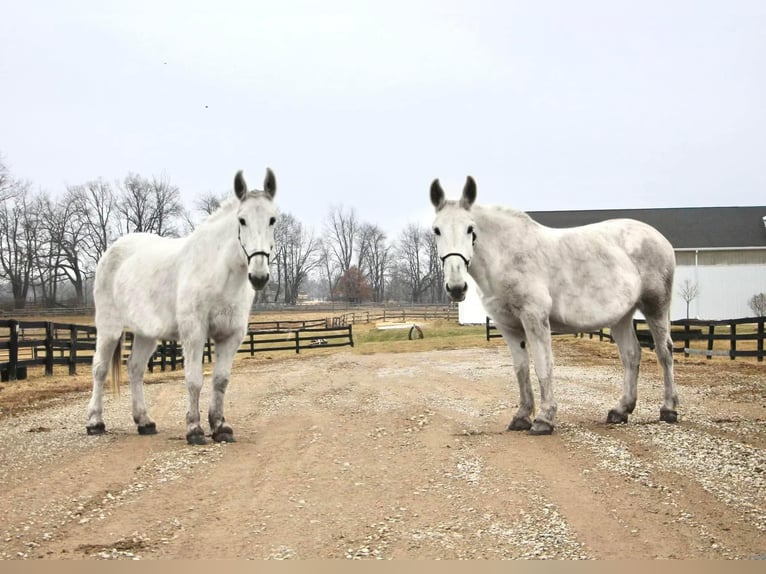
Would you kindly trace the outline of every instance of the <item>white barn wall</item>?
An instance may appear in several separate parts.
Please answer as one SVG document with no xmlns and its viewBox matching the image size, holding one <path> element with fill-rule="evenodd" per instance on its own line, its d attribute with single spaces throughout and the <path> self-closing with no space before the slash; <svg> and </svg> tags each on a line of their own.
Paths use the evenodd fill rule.
<svg viewBox="0 0 766 574">
<path fill-rule="evenodd" d="M 711 319 L 729 319 L 753 316 L 753 312 L 748 305 L 748 300 L 756 293 L 766 292 L 766 265 L 714 265 L 706 266 L 680 265 L 676 267 L 671 310 L 671 320 L 686 319 L 686 304 L 680 294 L 680 288 L 687 278 L 691 284 L 697 283 L 699 287 L 697 297 L 690 302 L 689 313 L 690 318 Z M 458 305 L 459 324 L 484 324 L 487 314 L 481 302 L 477 286 L 472 278 L 468 276 L 468 289 L 465 300 Z M 638 311 L 635 318 L 642 318 L 642 314 Z"/>
<path fill-rule="evenodd" d="M 748 300 L 756 293 L 766 292 L 766 265 L 729 265 L 695 266 L 680 265 L 676 267 L 671 315 L 672 320 L 686 318 L 686 304 L 680 294 L 680 286 L 688 279 L 691 284 L 698 283 L 698 296 L 690 302 L 689 313 L 690 318 L 711 319 L 728 319 L 753 316 L 753 312 L 748 305 Z"/>
<path fill-rule="evenodd" d="M 458 304 L 458 320 L 460 324 L 484 324 L 486 321 L 487 313 L 482 304 L 477 285 L 470 275 L 467 276 L 468 289 L 465 300 Z"/>
</svg>

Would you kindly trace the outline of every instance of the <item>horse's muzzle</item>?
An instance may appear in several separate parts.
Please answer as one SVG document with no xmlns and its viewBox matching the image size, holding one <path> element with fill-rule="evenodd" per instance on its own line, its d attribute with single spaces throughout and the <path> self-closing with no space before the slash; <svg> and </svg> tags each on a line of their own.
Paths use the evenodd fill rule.
<svg viewBox="0 0 766 574">
<path fill-rule="evenodd" d="M 462 284 L 455 285 L 451 285 L 448 283 L 445 284 L 445 288 L 448 293 L 453 301 L 460 302 L 465 299 L 468 286 L 467 282 L 463 282 Z"/>
<path fill-rule="evenodd" d="M 264 275 L 253 275 L 252 273 L 248 273 L 248 278 L 251 284 L 255 290 L 261 290 L 265 287 L 268 282 L 269 278 L 270 277 L 268 273 Z"/>
</svg>

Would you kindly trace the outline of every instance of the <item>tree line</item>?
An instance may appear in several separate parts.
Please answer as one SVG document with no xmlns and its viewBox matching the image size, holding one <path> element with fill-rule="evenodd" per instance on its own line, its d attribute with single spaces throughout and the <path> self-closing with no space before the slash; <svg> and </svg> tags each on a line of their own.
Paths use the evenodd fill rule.
<svg viewBox="0 0 766 574">
<path fill-rule="evenodd" d="M 0 156 L 0 289 L 16 309 L 23 309 L 30 301 L 46 307 L 61 305 L 84 306 L 91 302 L 91 285 L 97 262 L 110 244 L 122 235 L 133 232 L 149 232 L 168 237 L 180 237 L 190 233 L 199 222 L 216 210 L 228 193 L 218 194 L 211 192 L 198 196 L 190 210 L 182 203 L 180 190 L 168 178 L 128 173 L 123 179 L 111 182 L 100 178 L 69 186 L 58 197 L 45 190 L 34 191 L 32 183 L 15 178 Z M 295 304 L 303 297 L 356 303 L 369 302 L 444 303 L 446 299 L 442 286 L 443 276 L 434 238 L 430 229 L 411 223 L 394 238 L 390 238 L 378 225 L 360 220 L 354 209 L 343 206 L 330 206 L 324 220 L 321 237 L 290 213 L 282 213 L 276 226 L 276 251 L 272 258 L 272 280 L 265 291 L 259 292 L 257 302 Z"/>
</svg>

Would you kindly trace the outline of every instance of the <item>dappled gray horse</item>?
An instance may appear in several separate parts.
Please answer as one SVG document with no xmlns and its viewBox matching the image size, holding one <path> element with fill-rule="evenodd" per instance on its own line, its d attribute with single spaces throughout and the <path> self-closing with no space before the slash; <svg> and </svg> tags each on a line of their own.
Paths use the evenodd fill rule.
<svg viewBox="0 0 766 574">
<path fill-rule="evenodd" d="M 179 340 L 183 345 L 185 381 L 188 392 L 187 441 L 191 444 L 205 444 L 205 436 L 200 424 L 199 398 L 203 380 L 203 349 L 208 336 L 215 342 L 215 361 L 212 378 L 213 390 L 208 415 L 214 441 L 234 441 L 233 429 L 225 421 L 223 403 L 233 360 L 246 332 L 254 291 L 264 288 L 269 278 L 270 256 L 274 248 L 274 233 L 277 211 L 274 201 L 276 182 L 273 172 L 267 168 L 263 191 L 249 191 L 241 171 L 235 175 L 234 194 L 188 236 L 183 238 L 168 238 L 146 233 L 135 233 L 121 237 L 104 253 L 97 266 L 94 288 L 97 340 L 93 366 L 93 390 L 87 413 L 87 434 L 105 433 L 102 411 L 103 387 L 110 368 L 113 386 L 118 389 L 121 357 L 121 339 L 124 328 L 134 333 L 132 350 L 127 365 L 132 402 L 132 415 L 140 434 L 156 434 L 156 425 L 147 412 L 143 390 L 143 376 L 158 339 Z"/>
<path fill-rule="evenodd" d="M 664 397 L 660 411 L 660 421 L 676 422 L 678 399 L 674 382 L 672 347 L 669 317 L 675 261 L 673 248 L 663 235 L 649 225 L 631 219 L 617 219 L 580 227 L 555 229 L 540 225 L 523 212 L 507 208 L 474 205 L 477 193 L 475 181 L 469 175 L 459 201 L 447 201 L 438 179 L 431 184 L 430 198 L 436 212 L 433 230 L 437 237 L 437 249 L 444 266 L 445 288 L 454 301 L 464 300 L 467 289 L 466 273 L 470 274 L 478 286 L 483 304 L 511 350 L 520 393 L 520 405 L 509 426 L 509 430 L 527 430 L 532 434 L 550 434 L 554 428 L 557 405 L 554 396 L 551 332 L 574 333 L 609 327 L 616 342 L 625 371 L 621 399 L 607 415 L 608 423 L 625 423 L 635 406 L 641 350 L 632 323 L 635 311 L 639 309 L 647 320 L 664 377 Z M 540 386 L 540 408 L 534 419 L 534 399 L 530 383 L 527 343 L 531 349 Z"/>
</svg>

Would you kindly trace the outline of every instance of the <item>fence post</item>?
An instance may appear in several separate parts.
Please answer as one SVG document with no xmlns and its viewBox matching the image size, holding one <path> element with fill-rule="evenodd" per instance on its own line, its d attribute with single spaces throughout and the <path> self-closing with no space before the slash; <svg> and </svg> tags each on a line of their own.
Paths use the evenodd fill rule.
<svg viewBox="0 0 766 574">
<path fill-rule="evenodd" d="M 69 365 L 69 375 L 76 375 L 77 342 L 77 325 L 73 324 L 70 324 L 70 342 Z"/>
<path fill-rule="evenodd" d="M 732 322 L 730 325 L 730 359 L 734 361 L 736 354 L 736 323 Z"/>
<path fill-rule="evenodd" d="M 764 319 L 763 317 L 758 320 L 758 325 L 757 329 L 758 333 L 757 348 L 757 361 L 762 363 L 764 356 Z"/>
<path fill-rule="evenodd" d="M 171 353 L 170 362 L 171 370 L 175 372 L 177 364 L 177 359 L 178 345 L 176 340 L 171 341 Z"/>
<path fill-rule="evenodd" d="M 712 353 L 714 346 L 714 324 L 709 324 L 708 335 L 707 350 L 710 351 L 706 356 L 707 360 L 712 360 Z"/>
<path fill-rule="evenodd" d="M 687 322 L 684 326 L 684 337 L 686 337 L 682 339 L 684 342 L 684 355 L 685 357 L 689 357 L 689 353 L 687 351 L 690 347 L 690 342 L 689 338 L 690 326 Z"/>
<path fill-rule="evenodd" d="M 18 347 L 18 340 L 19 336 L 18 329 L 18 321 L 11 319 L 9 322 L 9 352 L 8 375 L 8 380 L 13 381 L 17 380 Z"/>
<path fill-rule="evenodd" d="M 300 345 L 299 330 L 295 330 L 295 342 L 296 354 L 299 354 L 300 350 Z"/>
<path fill-rule="evenodd" d="M 44 372 L 45 376 L 53 376 L 53 341 L 54 333 L 53 324 L 50 322 L 46 322 L 45 331 L 45 363 Z"/>
</svg>

